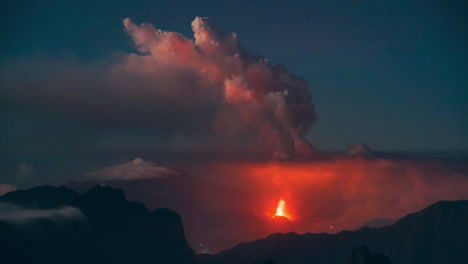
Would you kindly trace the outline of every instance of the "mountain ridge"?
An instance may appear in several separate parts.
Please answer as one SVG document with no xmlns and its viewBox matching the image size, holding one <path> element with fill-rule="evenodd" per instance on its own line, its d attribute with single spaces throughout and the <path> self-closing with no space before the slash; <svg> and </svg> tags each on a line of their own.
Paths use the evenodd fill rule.
<svg viewBox="0 0 468 264">
<path fill-rule="evenodd" d="M 0 251 L 3 251 L 2 258 L 7 263 L 130 263 L 195 263 L 194 255 L 185 238 L 183 225 L 179 214 L 166 208 L 162 208 L 150 211 L 141 202 L 130 202 L 126 200 L 123 190 L 97 185 L 81 195 L 66 187 L 39 186 L 26 190 L 13 191 L 0 197 L 0 202 L 3 207 L 3 213 L 9 217 L 0 218 Z"/>
<path fill-rule="evenodd" d="M 66 187 L 39 186 L 26 190 L 18 190 L 0 196 L 0 205 L 8 205 L 1 210 L 23 210 L 21 214 L 14 215 L 7 220 L 0 218 L 0 249 L 3 253 L 3 259 L 20 263 L 40 262 L 57 263 L 126 263 L 130 262 L 145 263 L 161 263 L 240 264 L 265 263 L 266 259 L 278 264 L 343 263 L 343 260 L 354 261 L 361 255 L 367 255 L 371 259 L 386 255 L 395 263 L 454 263 L 467 259 L 468 243 L 468 200 L 448 201 L 439 201 L 419 211 L 406 215 L 391 225 L 380 227 L 363 227 L 354 231 L 342 231 L 336 234 L 320 233 L 297 234 L 293 232 L 283 233 L 274 233 L 264 238 L 241 243 L 230 249 L 222 251 L 215 255 L 201 254 L 196 257 L 185 239 L 182 221 L 179 214 L 166 208 L 149 211 L 143 203 L 127 201 L 123 190 L 98 185 L 80 194 Z M 13 221 L 18 215 L 22 217 L 30 215 L 18 222 Z M 28 222 L 28 228 L 24 228 L 26 218 Z"/>
<path fill-rule="evenodd" d="M 277 264 L 288 263 L 294 264 L 317 263 L 341 263 L 353 249 L 364 245 L 374 252 L 380 252 L 387 256 L 395 263 L 454 263 L 463 259 L 467 259 L 466 253 L 468 249 L 468 229 L 466 225 L 468 221 L 468 200 L 460 200 L 456 201 L 439 201 L 417 212 L 407 215 L 391 225 L 380 227 L 363 227 L 354 231 L 342 231 L 336 234 L 320 233 L 313 233 L 297 234 L 293 232 L 285 233 L 274 233 L 265 238 L 241 243 L 230 249 L 222 251 L 214 255 L 202 254 L 198 256 L 201 264 L 248 264 L 262 261 L 269 258 Z"/>
</svg>

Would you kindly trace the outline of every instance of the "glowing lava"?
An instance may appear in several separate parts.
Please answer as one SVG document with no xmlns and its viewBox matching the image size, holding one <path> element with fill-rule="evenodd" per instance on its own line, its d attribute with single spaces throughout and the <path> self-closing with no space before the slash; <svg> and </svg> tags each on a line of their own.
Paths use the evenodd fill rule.
<svg viewBox="0 0 468 264">
<path fill-rule="evenodd" d="M 271 218 L 280 217 L 284 217 L 288 219 L 288 220 L 292 220 L 292 219 L 291 215 L 287 212 L 286 205 L 286 201 L 281 199 L 278 203 L 276 210 L 276 214 Z"/>
<path fill-rule="evenodd" d="M 285 207 L 286 203 L 284 200 L 280 200 L 277 207 L 275 216 L 282 216 L 286 217 L 285 211 Z"/>
</svg>

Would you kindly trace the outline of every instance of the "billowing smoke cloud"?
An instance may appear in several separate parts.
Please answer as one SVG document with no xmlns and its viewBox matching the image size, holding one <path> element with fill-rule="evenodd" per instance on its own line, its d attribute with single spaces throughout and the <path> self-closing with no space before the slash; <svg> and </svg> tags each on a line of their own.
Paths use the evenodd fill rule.
<svg viewBox="0 0 468 264">
<path fill-rule="evenodd" d="M 281 66 L 271 67 L 265 59 L 256 57 L 249 53 L 240 45 L 236 33 L 227 34 L 219 30 L 205 18 L 196 17 L 192 24 L 194 35 L 193 41 L 177 33 L 162 31 L 149 24 L 136 25 L 128 18 L 123 21 L 126 30 L 132 37 L 139 50 L 146 55 L 130 55 L 125 63 L 116 69 L 143 75 L 151 76 L 162 68 L 193 77 L 194 87 L 175 87 L 176 90 L 165 91 L 169 96 L 173 93 L 191 100 L 193 92 L 201 99 L 208 102 L 212 100 L 214 104 L 218 106 L 213 125 L 215 130 L 224 134 L 233 133 L 245 133 L 249 130 L 258 137 L 275 146 L 276 156 L 284 158 L 292 154 L 310 155 L 313 151 L 303 135 L 315 120 L 315 113 L 305 81 L 292 75 Z"/>
<path fill-rule="evenodd" d="M 133 180 L 144 179 L 165 178 L 175 176 L 180 176 L 181 172 L 174 169 L 168 168 L 154 162 L 144 160 L 140 158 L 136 158 L 132 161 L 125 163 L 107 167 L 91 172 L 86 175 L 88 179 L 108 181 L 106 180 Z"/>
<path fill-rule="evenodd" d="M 139 53 L 125 55 L 113 60 L 118 62 L 105 65 L 78 65 L 74 63 L 43 60 L 9 63 L 0 79 L 5 104 L 13 108 L 24 105 L 64 117 L 68 123 L 72 121 L 86 122 L 86 127 L 112 127 L 112 132 L 117 127 L 123 130 L 151 130 L 160 140 L 159 144 L 174 149 L 190 148 L 194 151 L 245 150 L 274 154 L 277 158 L 287 158 L 296 156 L 309 156 L 314 152 L 312 147 L 303 136 L 316 120 L 316 115 L 306 81 L 290 73 L 281 65 L 271 66 L 266 59 L 251 54 L 242 47 L 235 33 L 225 33 L 215 27 L 205 18 L 196 17 L 192 24 L 194 40 L 175 32 L 163 31 L 149 24 L 137 25 L 128 18 L 123 21 L 125 30 L 133 40 Z"/>
</svg>

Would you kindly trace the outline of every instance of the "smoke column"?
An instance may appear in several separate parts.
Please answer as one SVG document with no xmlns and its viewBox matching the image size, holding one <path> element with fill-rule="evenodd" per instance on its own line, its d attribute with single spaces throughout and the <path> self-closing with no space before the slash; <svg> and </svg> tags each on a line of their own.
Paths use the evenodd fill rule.
<svg viewBox="0 0 468 264">
<path fill-rule="evenodd" d="M 211 24 L 207 18 L 196 17 L 192 24 L 194 40 L 189 39 L 178 33 L 160 30 L 149 24 L 137 25 L 128 18 L 123 20 L 125 30 L 132 38 L 140 54 L 129 54 L 123 64 L 115 66 L 115 71 L 149 76 L 158 75 L 155 70 L 163 69 L 177 75 L 189 76 L 193 82 L 192 87 L 178 87 L 164 92 L 170 97 L 172 92 L 180 96 L 189 96 L 193 93 L 199 102 L 187 102 L 215 105 L 215 112 L 211 127 L 215 132 L 236 137 L 254 137 L 263 141 L 263 146 L 277 158 L 283 159 L 313 155 L 313 148 L 303 136 L 316 120 L 316 115 L 306 81 L 290 73 L 282 65 L 274 66 L 269 65 L 266 59 L 254 55 L 245 50 L 240 43 L 236 33 L 224 33 Z"/>
</svg>

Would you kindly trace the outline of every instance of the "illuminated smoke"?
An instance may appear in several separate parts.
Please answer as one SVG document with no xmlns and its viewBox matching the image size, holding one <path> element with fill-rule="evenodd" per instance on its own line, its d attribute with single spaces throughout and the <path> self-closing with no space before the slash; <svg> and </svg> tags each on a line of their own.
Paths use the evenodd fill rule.
<svg viewBox="0 0 468 264">
<path fill-rule="evenodd" d="M 189 87 L 185 84 L 164 92 L 169 98 L 173 92 L 179 96 L 189 96 L 193 93 L 197 94 L 198 104 L 215 104 L 216 111 L 212 122 L 213 130 L 217 133 L 234 137 L 244 137 L 253 136 L 262 141 L 266 149 L 272 151 L 277 158 L 289 158 L 295 156 L 310 156 L 313 152 L 312 146 L 305 140 L 304 135 L 317 118 L 306 81 L 291 74 L 282 66 L 271 66 L 266 59 L 254 55 L 245 50 L 240 43 L 236 33 L 227 34 L 216 28 L 205 18 L 196 17 L 192 24 L 194 40 L 189 39 L 178 33 L 160 30 L 149 24 L 137 25 L 128 18 L 122 20 L 126 31 L 132 38 L 140 53 L 128 55 L 125 62 L 116 66 L 114 70 L 118 74 L 123 72 L 158 78 L 161 69 L 174 75 L 190 76 L 193 83 Z M 154 89 L 164 89 L 159 86 Z"/>
<path fill-rule="evenodd" d="M 25 105 L 57 118 L 66 117 L 72 123 L 76 123 L 93 131 L 111 131 L 116 134 L 117 141 L 104 135 L 98 140 L 105 147 L 113 149 L 128 145 L 143 148 L 187 152 L 239 153 L 241 157 L 249 153 L 273 155 L 281 159 L 311 156 L 313 149 L 304 136 L 317 118 L 306 80 L 289 73 L 283 65 L 271 66 L 266 59 L 250 53 L 241 45 L 236 33 L 225 33 L 215 27 L 205 18 L 197 18 L 191 23 L 195 38 L 191 39 L 175 32 L 163 31 L 150 24 L 137 25 L 128 18 L 123 20 L 124 29 L 130 36 L 139 52 L 111 57 L 112 63 L 91 62 L 85 65 L 72 61 L 36 58 L 0 64 L 5 69 L 0 75 L 0 103 L 16 107 Z M 152 136 L 154 144 L 145 143 L 138 145 L 138 139 L 133 133 L 129 143 L 120 141 L 119 132 L 124 134 L 128 131 L 142 132 Z"/>
</svg>

